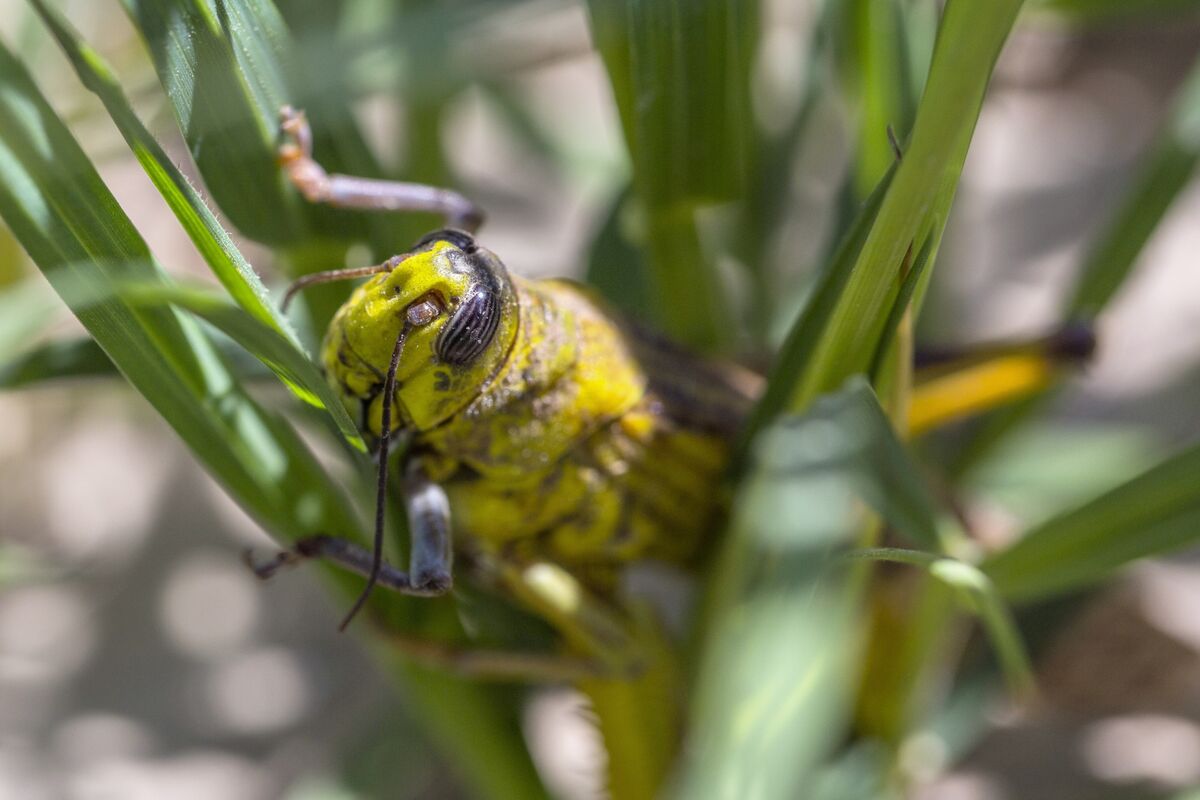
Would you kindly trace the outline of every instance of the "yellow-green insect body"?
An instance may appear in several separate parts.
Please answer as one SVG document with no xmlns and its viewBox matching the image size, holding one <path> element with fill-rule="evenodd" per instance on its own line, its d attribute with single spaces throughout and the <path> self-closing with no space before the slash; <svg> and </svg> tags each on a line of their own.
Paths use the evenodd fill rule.
<svg viewBox="0 0 1200 800">
<path fill-rule="evenodd" d="M 553 625 L 576 655 L 626 667 L 644 632 L 614 590 L 614 578 L 632 561 L 649 558 L 682 561 L 695 556 L 719 519 L 721 481 L 731 444 L 759 387 L 757 378 L 730 365 L 707 362 L 623 320 L 581 286 L 567 281 L 529 281 L 512 274 L 470 235 L 482 221 L 481 211 L 465 197 L 448 189 L 326 173 L 311 155 L 312 136 L 301 112 L 286 106 L 281 112 L 280 165 L 307 200 L 355 209 L 439 212 L 450 227 L 424 237 L 412 251 L 372 266 L 317 273 L 294 282 L 283 302 L 311 284 L 371 275 L 334 316 L 322 349 L 322 361 L 334 389 L 379 445 L 373 548 L 369 551 L 331 531 L 299 540 L 293 549 L 254 569 L 265 578 L 297 558 L 327 558 L 369 578 L 342 627 L 352 619 L 375 585 L 418 596 L 439 596 L 452 588 L 454 554 L 466 555 L 474 573 Z M 401 495 L 409 523 L 410 553 L 406 567 L 383 559 L 389 443 L 399 429 L 407 434 Z M 514 662 L 501 658 L 488 662 L 500 671 Z M 563 665 L 542 665 L 555 675 Z"/>
<path fill-rule="evenodd" d="M 730 443 L 753 391 L 740 391 L 730 369 L 715 367 L 630 328 L 581 287 L 567 281 L 529 281 L 508 274 L 498 258 L 458 231 L 427 236 L 429 241 L 356 290 L 331 323 L 322 356 L 332 383 L 373 434 L 381 435 L 384 378 L 397 338 L 408 328 L 398 362 L 393 418 L 412 431 L 410 454 L 426 476 L 443 487 L 450 501 L 452 533 L 459 548 L 482 548 L 524 560 L 547 559 L 560 564 L 594 587 L 606 587 L 621 565 L 640 558 L 684 559 L 692 556 L 715 520 L 718 486 Z"/>
</svg>

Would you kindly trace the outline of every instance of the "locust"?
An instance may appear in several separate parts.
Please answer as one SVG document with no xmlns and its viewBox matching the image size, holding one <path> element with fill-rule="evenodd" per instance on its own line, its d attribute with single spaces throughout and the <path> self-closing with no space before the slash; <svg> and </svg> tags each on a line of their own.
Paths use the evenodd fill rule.
<svg viewBox="0 0 1200 800">
<path fill-rule="evenodd" d="M 319 352 L 327 379 L 377 451 L 378 473 L 373 548 L 331 534 L 310 537 L 254 569 L 262 578 L 299 559 L 323 558 L 366 576 L 366 586 L 341 624 L 344 629 L 377 585 L 411 596 L 440 596 L 453 590 L 457 562 L 555 625 L 576 650 L 594 655 L 614 652 L 628 622 L 616 591 L 623 568 L 646 559 L 688 565 L 702 556 L 723 514 L 718 491 L 735 439 L 761 384 L 757 375 L 730 363 L 708 360 L 622 317 L 586 287 L 570 280 L 531 280 L 514 273 L 475 237 L 484 215 L 457 192 L 422 185 L 329 174 L 313 159 L 309 127 L 301 111 L 282 109 L 279 160 L 290 181 L 307 200 L 351 209 L 437 212 L 447 225 L 379 265 L 312 274 L 294 283 L 284 300 L 314 283 L 366 277 L 334 315 Z M 402 439 L 402 498 L 411 539 L 407 569 L 383 559 L 386 506 L 389 498 L 389 446 Z"/>
<path fill-rule="evenodd" d="M 578 661 L 519 653 L 463 654 L 426 642 L 405 641 L 408 651 L 478 677 L 586 676 L 630 669 L 647 621 L 621 597 L 620 577 L 633 564 L 653 560 L 692 568 L 706 555 L 725 513 L 723 483 L 738 437 L 763 384 L 762 377 L 732 362 L 704 358 L 618 313 L 585 285 L 565 279 L 530 280 L 514 273 L 475 237 L 484 217 L 478 206 L 456 191 L 419 184 L 328 174 L 313 157 L 311 133 L 303 113 L 286 106 L 281 112 L 279 163 L 293 186 L 310 202 L 368 211 L 438 213 L 446 226 L 421 237 L 411 249 L 376 265 L 315 273 L 297 280 L 284 295 L 284 307 L 300 290 L 321 282 L 367 278 L 335 313 L 319 351 L 326 378 L 373 446 L 378 463 L 372 548 L 330 533 L 300 539 L 292 548 L 251 567 L 263 579 L 306 559 L 326 559 L 366 577 L 366 584 L 339 627 L 345 629 L 378 585 L 410 596 L 437 597 L 453 591 L 457 572 L 465 572 L 553 625 Z M 1096 345 L 1090 325 L 1069 325 L 1039 339 L 947 350 L 916 357 L 917 375 L 906 427 L 913 434 L 1040 391 L 1066 369 L 1087 360 Z M 411 540 L 405 569 L 383 559 L 391 446 L 400 441 L 401 494 Z"/>
</svg>

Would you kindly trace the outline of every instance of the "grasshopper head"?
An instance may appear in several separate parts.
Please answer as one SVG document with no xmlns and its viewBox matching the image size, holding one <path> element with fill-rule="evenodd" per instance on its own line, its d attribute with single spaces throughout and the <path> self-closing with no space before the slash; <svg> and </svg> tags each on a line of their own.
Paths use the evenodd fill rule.
<svg viewBox="0 0 1200 800">
<path fill-rule="evenodd" d="M 351 411 L 361 413 L 363 427 L 373 433 L 380 433 L 383 404 L 382 390 L 397 339 L 407 327 L 397 369 L 393 428 L 403 424 L 423 431 L 435 426 L 467 405 L 502 364 L 515 337 L 518 321 L 517 297 L 505 267 L 494 254 L 478 246 L 468 234 L 447 229 L 424 237 L 414 251 L 396 259 L 391 271 L 377 275 L 355 290 L 332 320 L 321 351 L 329 379 Z"/>
</svg>

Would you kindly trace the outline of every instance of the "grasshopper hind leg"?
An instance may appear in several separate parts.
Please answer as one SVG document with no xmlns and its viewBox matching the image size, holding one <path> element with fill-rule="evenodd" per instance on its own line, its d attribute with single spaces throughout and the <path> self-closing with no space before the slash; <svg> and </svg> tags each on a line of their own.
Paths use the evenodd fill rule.
<svg viewBox="0 0 1200 800">
<path fill-rule="evenodd" d="M 304 113 L 290 106 L 284 106 L 280 112 L 280 127 L 283 140 L 278 150 L 280 162 L 292 183 L 309 202 L 322 203 L 344 208 L 398 212 L 409 211 L 438 213 L 443 216 L 447 225 L 471 233 L 478 229 L 483 219 L 482 211 L 469 199 L 455 191 L 421 184 L 365 178 L 328 173 L 312 157 L 312 135 Z"/>
</svg>

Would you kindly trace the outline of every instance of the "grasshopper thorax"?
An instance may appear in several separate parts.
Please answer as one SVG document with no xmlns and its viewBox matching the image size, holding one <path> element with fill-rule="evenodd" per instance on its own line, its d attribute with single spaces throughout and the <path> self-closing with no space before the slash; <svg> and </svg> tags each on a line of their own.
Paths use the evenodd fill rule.
<svg viewBox="0 0 1200 800">
<path fill-rule="evenodd" d="M 518 321 L 517 296 L 505 267 L 493 253 L 478 246 L 470 235 L 456 230 L 443 230 L 424 237 L 411 252 L 387 262 L 392 269 L 377 275 L 355 290 L 331 321 L 321 354 L 330 381 L 352 413 L 360 414 L 364 430 L 380 434 L 385 376 L 399 336 L 404 336 L 396 373 L 393 418 L 405 426 L 428 431 L 471 403 L 504 361 L 515 337 Z"/>
</svg>

